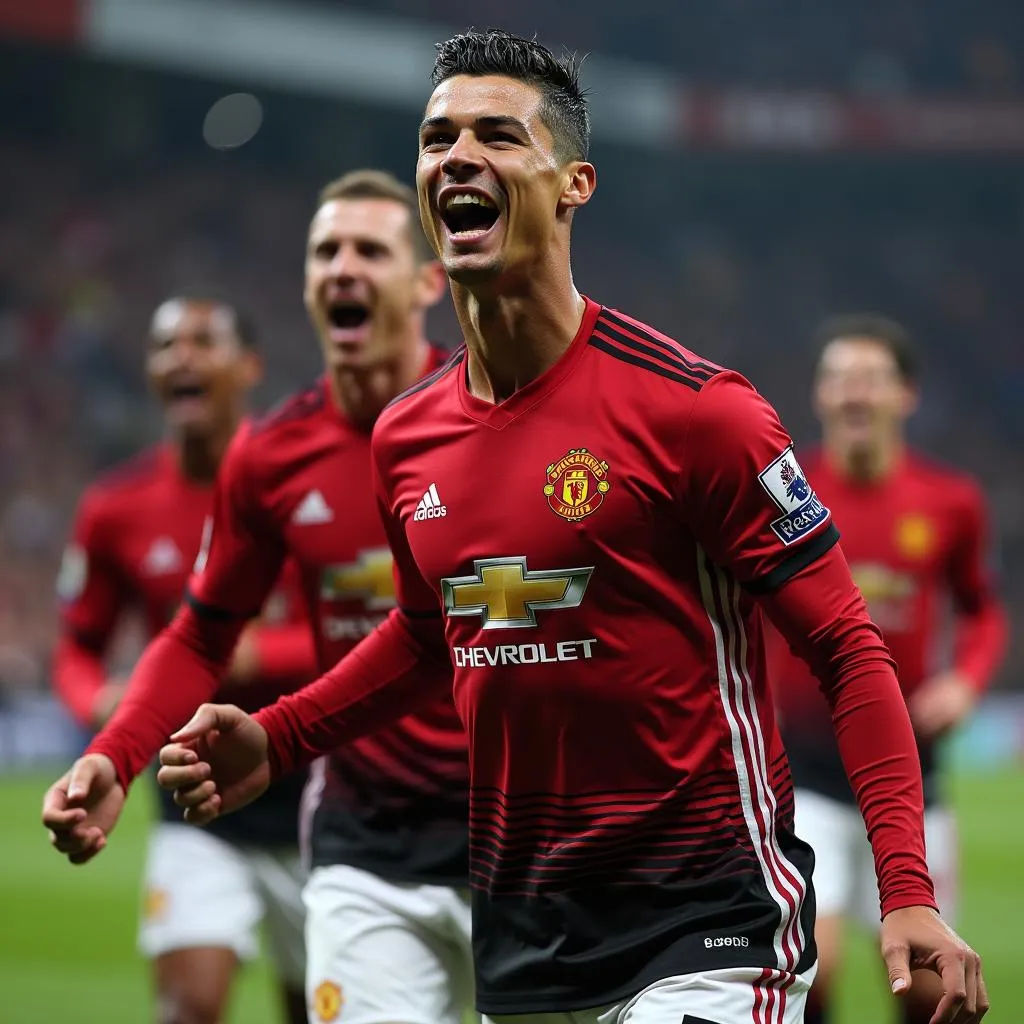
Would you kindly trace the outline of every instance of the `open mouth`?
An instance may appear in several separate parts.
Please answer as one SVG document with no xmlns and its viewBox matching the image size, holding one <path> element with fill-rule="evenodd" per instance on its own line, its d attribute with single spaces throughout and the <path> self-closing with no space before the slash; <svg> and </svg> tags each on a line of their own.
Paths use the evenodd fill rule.
<svg viewBox="0 0 1024 1024">
<path fill-rule="evenodd" d="M 203 385 L 192 383 L 183 383 L 170 386 L 169 397 L 172 401 L 178 401 L 204 398 L 207 394 L 207 390 Z"/>
<path fill-rule="evenodd" d="M 500 215 L 497 206 L 488 198 L 478 193 L 460 193 L 448 197 L 444 202 L 441 212 L 442 220 L 454 240 L 474 238 L 487 232 L 494 226 Z"/>
<path fill-rule="evenodd" d="M 366 306 L 358 303 L 345 301 L 331 304 L 327 310 L 328 319 L 332 327 L 341 330 L 349 330 L 361 328 L 369 320 L 370 312 Z"/>
</svg>

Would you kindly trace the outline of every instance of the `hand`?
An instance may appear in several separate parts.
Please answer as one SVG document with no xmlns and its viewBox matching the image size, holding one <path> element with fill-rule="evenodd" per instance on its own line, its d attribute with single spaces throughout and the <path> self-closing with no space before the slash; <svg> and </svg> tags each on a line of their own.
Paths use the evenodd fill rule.
<svg viewBox="0 0 1024 1024">
<path fill-rule="evenodd" d="M 126 795 L 118 781 L 113 763 L 103 754 L 88 754 L 77 760 L 69 771 L 54 783 L 45 794 L 42 809 L 42 823 L 49 831 L 51 844 L 73 864 L 83 864 L 103 850 L 124 806 Z"/>
<path fill-rule="evenodd" d="M 189 824 L 206 825 L 223 813 L 234 811 L 256 799 L 267 789 L 271 780 L 266 732 L 248 715 L 235 706 L 204 704 L 197 711 L 190 722 L 171 737 L 172 743 L 161 749 L 158 781 L 162 788 L 174 792 L 174 801 L 185 809 L 184 818 Z"/>
<path fill-rule="evenodd" d="M 102 728 L 114 713 L 122 699 L 127 689 L 127 680 L 121 679 L 112 679 L 103 684 L 97 694 L 92 706 L 92 725 L 97 732 Z"/>
<path fill-rule="evenodd" d="M 231 685 L 245 685 L 254 681 L 258 676 L 260 668 L 259 650 L 256 638 L 256 624 L 250 624 L 240 635 L 235 648 L 227 676 L 227 682 Z"/>
<path fill-rule="evenodd" d="M 941 977 L 943 994 L 929 1024 L 977 1024 L 989 1009 L 989 1000 L 982 974 L 980 957 L 956 935 L 933 909 L 921 905 L 891 911 L 881 922 L 881 948 L 893 993 L 903 997 L 911 990 L 911 970 L 930 969 Z"/>
<path fill-rule="evenodd" d="M 915 730 L 922 739 L 937 739 L 963 722 L 972 711 L 977 699 L 977 692 L 966 678 L 955 672 L 948 672 L 934 677 L 923 684 L 909 698 L 908 707 Z"/>
</svg>

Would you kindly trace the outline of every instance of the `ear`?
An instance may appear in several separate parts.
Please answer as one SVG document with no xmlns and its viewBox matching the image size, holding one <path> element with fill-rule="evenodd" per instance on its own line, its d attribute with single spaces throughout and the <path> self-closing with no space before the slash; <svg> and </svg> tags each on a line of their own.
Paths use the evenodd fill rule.
<svg viewBox="0 0 1024 1024">
<path fill-rule="evenodd" d="M 811 406 L 814 415 L 819 422 L 823 421 L 823 416 L 821 396 L 823 387 L 822 376 L 819 369 L 815 371 L 811 391 Z"/>
<path fill-rule="evenodd" d="M 416 293 L 417 302 L 421 309 L 425 309 L 436 305 L 446 293 L 448 285 L 448 279 L 440 262 L 432 260 L 420 264 L 417 272 Z"/>
<path fill-rule="evenodd" d="M 264 374 L 264 362 L 262 356 L 252 349 L 246 349 L 243 354 L 240 370 L 246 389 L 252 389 L 262 381 Z"/>
<path fill-rule="evenodd" d="M 584 161 L 575 161 L 566 166 L 566 178 L 562 193 L 559 198 L 559 211 L 569 211 L 587 204 L 596 188 L 596 168 L 591 164 Z"/>
<path fill-rule="evenodd" d="M 904 419 L 910 418 L 918 409 L 920 402 L 920 393 L 916 384 L 908 383 L 903 385 L 902 391 L 901 410 Z"/>
</svg>

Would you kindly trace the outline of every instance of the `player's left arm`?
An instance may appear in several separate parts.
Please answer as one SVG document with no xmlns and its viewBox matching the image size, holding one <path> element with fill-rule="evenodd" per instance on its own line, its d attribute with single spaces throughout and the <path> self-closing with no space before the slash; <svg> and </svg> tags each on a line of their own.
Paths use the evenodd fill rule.
<svg viewBox="0 0 1024 1024">
<path fill-rule="evenodd" d="M 1007 614 L 998 592 L 990 556 L 991 534 L 988 514 L 982 493 L 975 484 L 965 484 L 957 502 L 956 529 L 946 565 L 946 579 L 954 606 L 954 648 L 952 666 L 924 682 L 909 698 L 911 716 L 918 733 L 928 738 L 941 736 L 962 723 L 969 715 L 997 672 L 1005 654 L 1008 638 Z"/>
<path fill-rule="evenodd" d="M 724 372 L 704 385 L 693 405 L 682 455 L 683 508 L 702 551 L 702 583 L 712 603 L 717 593 L 724 602 L 733 579 L 756 598 L 788 642 L 814 669 L 829 700 L 841 756 L 865 821 L 875 858 L 883 918 L 883 948 L 895 991 L 910 987 L 910 966 L 931 966 L 942 974 L 945 993 L 942 1020 L 954 1020 L 950 1007 L 959 1008 L 960 991 L 968 987 L 972 1013 L 979 997 L 980 966 L 976 956 L 939 918 L 924 852 L 922 780 L 915 740 L 892 660 L 850 574 L 830 515 L 814 495 L 793 454 L 792 442 L 771 406 L 739 375 Z"/>
<path fill-rule="evenodd" d="M 720 588 L 727 573 L 758 600 L 789 645 L 815 669 L 830 703 L 842 758 L 866 821 L 876 856 L 884 912 L 906 905 L 936 905 L 924 855 L 922 782 L 916 745 L 890 657 L 847 567 L 830 514 L 815 496 L 794 455 L 791 441 L 771 406 L 738 375 L 721 374 L 705 385 L 697 398 L 687 433 L 684 466 L 689 466 L 691 525 L 711 564 L 706 573 Z"/>
</svg>

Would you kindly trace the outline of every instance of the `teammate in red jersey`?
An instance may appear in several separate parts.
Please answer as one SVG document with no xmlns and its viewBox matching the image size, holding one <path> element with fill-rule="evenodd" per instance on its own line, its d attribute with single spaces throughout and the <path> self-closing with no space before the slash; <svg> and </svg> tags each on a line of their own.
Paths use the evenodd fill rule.
<svg viewBox="0 0 1024 1024">
<path fill-rule="evenodd" d="M 397 565 L 398 609 L 324 679 L 252 717 L 224 706 L 205 706 L 162 753 L 161 779 L 196 824 L 245 804 L 273 778 L 451 688 L 469 733 L 472 886 L 478 1006 L 495 1020 L 661 1023 L 710 1019 L 722 1024 L 799 1021 L 814 966 L 809 848 L 793 835 L 790 783 L 765 681 L 760 611 L 762 607 L 826 678 L 842 754 L 873 839 L 883 907 L 883 946 L 895 989 L 909 986 L 911 963 L 940 971 L 946 988 L 935 1022 L 977 1022 L 988 1003 L 977 957 L 938 917 L 924 857 L 921 778 L 909 720 L 888 654 L 848 573 L 829 514 L 810 490 L 775 414 L 742 377 L 707 362 L 662 334 L 580 296 L 570 274 L 570 230 L 575 214 L 593 195 L 596 171 L 586 158 L 590 120 L 575 70 L 535 42 L 492 30 L 442 42 L 420 139 L 417 175 L 422 221 L 448 273 L 467 345 L 443 369 L 394 403 L 379 420 L 372 445 L 379 502 Z M 122 775 L 131 763 L 112 749 Z"/>
<path fill-rule="evenodd" d="M 803 462 L 809 481 L 836 518 L 853 575 L 893 655 L 917 737 L 923 771 L 927 855 L 942 912 L 949 921 L 955 910 L 956 840 L 951 813 L 940 796 L 935 742 L 964 720 L 998 668 L 1006 643 L 1006 620 L 988 568 L 988 525 L 982 492 L 970 477 L 934 464 L 906 449 L 904 428 L 917 403 L 915 358 L 905 331 L 891 320 L 873 315 L 851 315 L 829 320 L 821 329 L 822 348 L 813 401 L 822 424 L 824 445 Z M 768 634 L 769 669 L 796 788 L 796 831 L 815 848 L 816 935 L 820 965 L 809 1002 L 808 1021 L 823 1021 L 840 959 L 843 918 L 856 919 L 877 930 L 877 893 L 868 842 L 813 673 L 775 632 Z M 907 1019 L 927 1021 L 935 1001 L 910 999 L 903 1006 Z M 950 604 L 954 609 L 952 659 L 943 651 Z"/>
<path fill-rule="evenodd" d="M 444 295 L 446 280 L 419 226 L 415 192 L 381 172 L 363 171 L 345 176 L 325 189 L 310 227 L 306 257 L 306 304 L 321 343 L 327 372 L 319 381 L 237 435 L 221 469 L 205 568 L 191 581 L 186 608 L 140 661 L 121 711 L 89 749 L 114 754 L 124 787 L 175 730 L 213 693 L 241 623 L 270 586 L 287 554 L 299 565 L 323 669 L 330 667 L 381 621 L 395 602 L 392 563 L 370 476 L 370 429 L 385 404 L 448 356 L 425 340 L 425 312 Z M 312 1021 L 334 1019 L 343 1003 L 347 1024 L 460 1024 L 472 979 L 467 896 L 468 818 L 466 737 L 449 693 L 441 693 L 421 712 L 341 750 L 318 766 L 308 797 L 305 822 L 313 869 L 307 891 L 308 1012 Z M 115 787 L 111 762 L 93 753 L 84 762 L 102 765 L 106 787 Z"/>
<path fill-rule="evenodd" d="M 102 477 L 82 498 L 57 585 L 62 604 L 62 631 L 55 656 L 55 683 L 62 700 L 85 728 L 100 729 L 124 693 L 124 683 L 108 679 L 105 659 L 123 614 L 131 610 L 141 612 L 150 635 L 155 637 L 172 618 L 179 605 L 213 505 L 213 481 L 227 445 L 241 418 L 247 393 L 262 371 L 250 328 L 230 305 L 200 297 L 177 297 L 159 306 L 152 320 L 147 366 L 150 383 L 164 410 L 170 439 Z M 297 818 L 303 780 L 298 776 L 273 789 L 232 824 L 229 819 L 206 835 L 183 826 L 172 802 L 161 790 L 160 821 L 150 837 L 139 947 L 153 961 L 158 1020 L 183 1024 L 222 1021 L 239 962 L 257 955 L 259 919 L 265 919 L 290 1021 L 304 1021 L 302 868 L 298 852 Z M 315 675 L 314 657 L 296 574 L 289 572 L 264 607 L 261 623 L 250 628 L 236 651 L 224 697 L 254 710 Z"/>
</svg>

